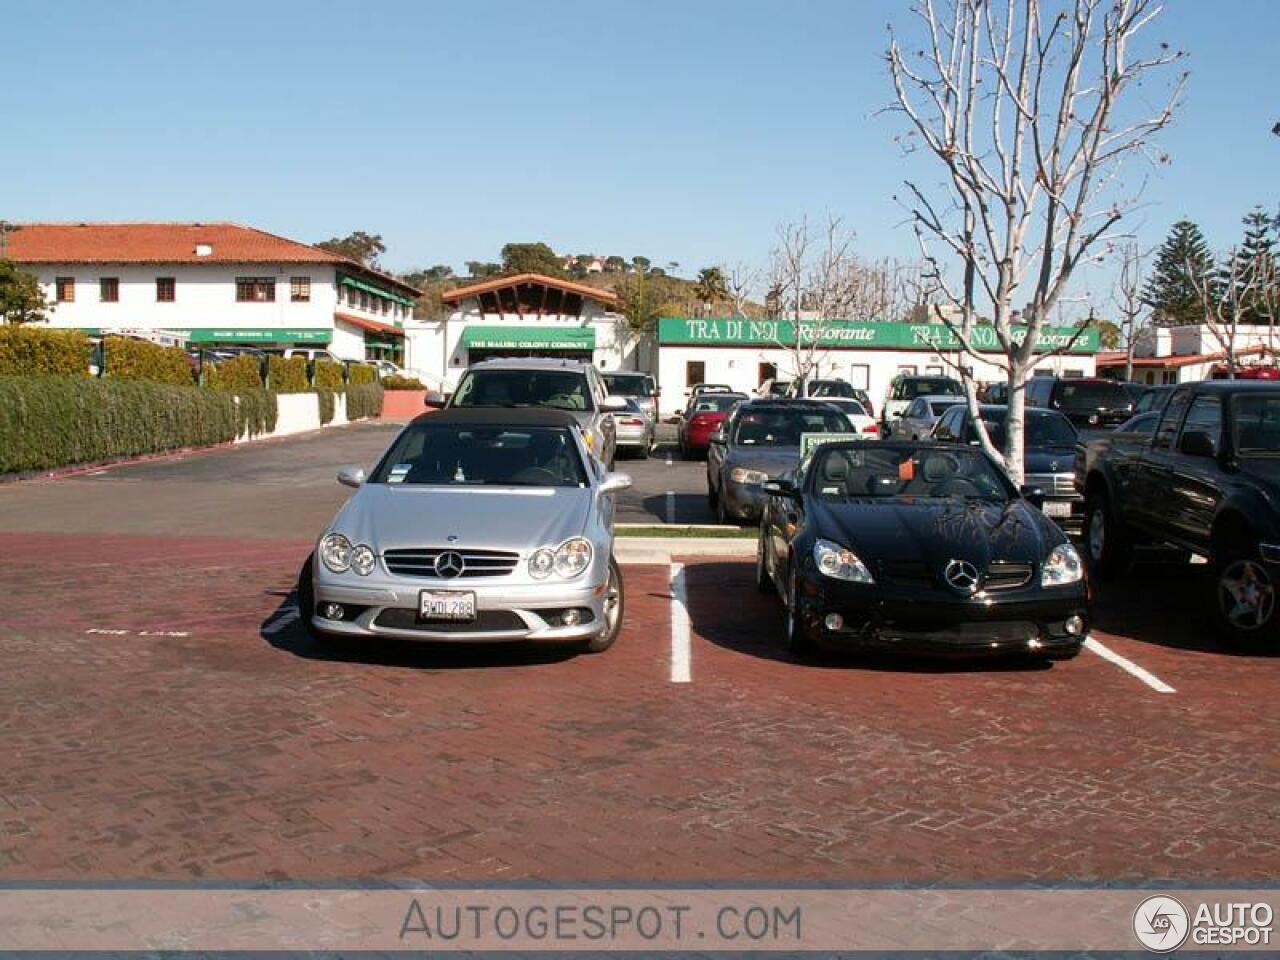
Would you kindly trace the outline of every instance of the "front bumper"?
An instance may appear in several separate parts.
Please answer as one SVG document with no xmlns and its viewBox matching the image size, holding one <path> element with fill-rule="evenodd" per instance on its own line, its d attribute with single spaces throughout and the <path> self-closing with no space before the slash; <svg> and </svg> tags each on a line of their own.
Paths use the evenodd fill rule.
<svg viewBox="0 0 1280 960">
<path fill-rule="evenodd" d="M 760 520 L 767 497 L 761 485 L 740 483 L 726 479 L 722 487 L 721 496 L 726 514 L 733 519 L 754 522 Z"/>
<path fill-rule="evenodd" d="M 802 629 L 809 638 L 825 645 L 854 650 L 889 650 L 951 657 L 1000 656 L 1021 653 L 1052 659 L 1069 659 L 1078 653 L 1089 630 L 1087 591 L 1083 583 L 1059 588 L 1023 588 L 1003 596 L 981 593 L 969 598 L 945 596 L 941 591 L 889 591 L 882 587 L 840 583 L 815 573 L 801 578 L 798 605 Z M 844 620 L 840 629 L 829 629 L 823 621 L 834 612 Z M 1069 617 L 1081 617 L 1081 630 L 1069 635 L 1065 625 Z"/>
<path fill-rule="evenodd" d="M 531 641 L 566 642 L 589 639 L 604 629 L 605 579 L 593 585 L 594 568 L 575 581 L 551 579 L 536 584 L 503 582 L 511 578 L 480 578 L 442 581 L 433 579 L 413 580 L 373 576 L 369 584 L 354 584 L 344 575 L 318 574 L 313 578 L 315 609 L 306 612 L 315 631 L 335 636 L 474 643 Z M 475 592 L 476 620 L 470 623 L 422 621 L 418 619 L 419 595 L 421 590 L 454 590 Z M 326 603 L 340 604 L 345 614 L 341 620 L 320 616 Z M 557 623 L 558 614 L 571 609 L 578 611 L 580 622 L 571 626 Z"/>
</svg>

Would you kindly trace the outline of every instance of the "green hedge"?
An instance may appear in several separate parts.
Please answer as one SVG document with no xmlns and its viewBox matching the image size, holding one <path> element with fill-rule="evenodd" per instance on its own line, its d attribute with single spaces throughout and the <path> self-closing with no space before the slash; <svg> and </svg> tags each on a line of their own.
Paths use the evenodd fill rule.
<svg viewBox="0 0 1280 960">
<path fill-rule="evenodd" d="M 365 364 L 352 364 L 348 367 L 349 377 L 349 383 L 353 385 L 359 385 L 376 383 L 378 380 L 377 369 L 371 365 Z"/>
<path fill-rule="evenodd" d="M 234 392 L 237 416 L 237 434 L 255 436 L 274 431 L 278 418 L 278 405 L 275 393 L 262 388 Z"/>
<path fill-rule="evenodd" d="M 232 441 L 237 435 L 238 411 L 231 395 L 189 386 L 176 386 L 135 381 L 70 377 L 0 377 L 0 473 L 31 471 Z"/>
<path fill-rule="evenodd" d="M 382 378 L 381 382 L 384 389 L 391 390 L 424 390 L 427 388 L 418 379 L 409 377 L 404 377 L 397 375 L 390 375 Z"/>
<path fill-rule="evenodd" d="M 342 364 L 333 361 L 319 360 L 314 363 L 314 387 L 332 390 L 341 390 L 344 385 Z"/>
<path fill-rule="evenodd" d="M 181 386 L 193 386 L 195 378 L 185 351 L 178 347 L 168 347 L 146 341 L 116 336 L 104 337 L 105 373 L 109 378 L 171 384 Z"/>
<path fill-rule="evenodd" d="M 80 331 L 42 329 L 24 325 L 0 325 L 0 376 L 88 376 L 90 349 L 87 337 Z"/>
<path fill-rule="evenodd" d="M 261 365 L 259 357 L 252 354 L 243 354 L 222 361 L 217 364 L 205 364 L 205 386 L 215 390 L 233 392 L 262 389 Z"/>
<path fill-rule="evenodd" d="M 318 397 L 319 409 L 319 419 L 322 426 L 332 422 L 335 414 L 336 403 L 335 398 L 336 395 L 334 391 L 323 388 L 317 388 L 316 393 Z"/>
<path fill-rule="evenodd" d="M 305 356 L 299 355 L 287 358 L 277 355 L 271 355 L 269 359 L 270 388 L 278 393 L 295 393 L 308 391 L 310 387 L 308 372 L 308 362 Z"/>
<path fill-rule="evenodd" d="M 346 391 L 347 403 L 347 416 L 349 420 L 379 417 L 381 412 L 384 392 L 380 384 L 374 383 L 351 384 Z"/>
</svg>

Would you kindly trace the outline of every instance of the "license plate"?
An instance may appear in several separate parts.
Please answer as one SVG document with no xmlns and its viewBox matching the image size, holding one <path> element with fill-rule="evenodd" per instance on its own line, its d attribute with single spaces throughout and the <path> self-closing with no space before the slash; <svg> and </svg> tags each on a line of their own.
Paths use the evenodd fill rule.
<svg viewBox="0 0 1280 960">
<path fill-rule="evenodd" d="M 1069 502 L 1055 501 L 1046 501 L 1043 506 L 1044 514 L 1050 517 L 1065 518 L 1072 516 L 1072 504 Z"/>
<path fill-rule="evenodd" d="M 476 620 L 475 593 L 467 591 L 430 591 L 424 590 L 420 592 L 419 618 L 423 620 L 440 621 L 467 622 Z"/>
</svg>

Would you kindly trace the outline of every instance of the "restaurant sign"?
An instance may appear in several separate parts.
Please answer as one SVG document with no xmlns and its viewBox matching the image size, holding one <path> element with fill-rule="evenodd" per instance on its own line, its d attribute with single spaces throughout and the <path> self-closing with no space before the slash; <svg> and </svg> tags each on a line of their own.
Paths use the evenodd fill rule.
<svg viewBox="0 0 1280 960">
<path fill-rule="evenodd" d="M 793 347 L 798 343 L 819 345 L 834 349 L 937 350 L 959 350 L 959 340 L 944 323 L 857 322 L 841 320 L 800 321 L 798 341 L 796 323 L 790 320 L 759 320 L 743 318 L 702 318 L 664 317 L 659 320 L 658 341 L 664 345 Z M 1078 327 L 1049 326 L 1040 330 L 1038 350 L 1061 349 L 1070 345 L 1071 353 L 1095 353 L 1099 347 L 1099 331 L 1095 326 L 1078 334 Z M 1001 352 L 994 326 L 982 325 L 972 330 L 971 339 L 975 349 L 986 352 Z M 1014 329 L 1014 339 L 1019 343 L 1025 336 L 1025 329 Z"/>
</svg>

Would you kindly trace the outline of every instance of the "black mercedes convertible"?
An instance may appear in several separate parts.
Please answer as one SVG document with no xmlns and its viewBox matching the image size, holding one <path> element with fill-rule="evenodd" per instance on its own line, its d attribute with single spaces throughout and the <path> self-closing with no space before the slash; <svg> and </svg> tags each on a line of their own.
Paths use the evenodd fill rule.
<svg viewBox="0 0 1280 960">
<path fill-rule="evenodd" d="M 763 486 L 769 496 L 762 519 L 757 554 L 757 583 L 762 592 L 777 589 L 787 606 L 786 639 L 793 652 L 804 653 L 817 644 L 855 649 L 888 649 L 947 655 L 1023 654 L 1044 659 L 1067 659 L 1077 654 L 1088 632 L 1088 590 L 1082 561 L 1064 533 L 1041 512 L 1041 490 L 1015 487 L 997 464 L 977 448 L 927 442 L 843 441 L 819 445 L 793 472 Z"/>
</svg>

